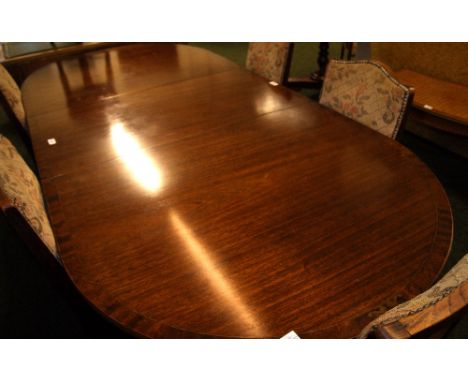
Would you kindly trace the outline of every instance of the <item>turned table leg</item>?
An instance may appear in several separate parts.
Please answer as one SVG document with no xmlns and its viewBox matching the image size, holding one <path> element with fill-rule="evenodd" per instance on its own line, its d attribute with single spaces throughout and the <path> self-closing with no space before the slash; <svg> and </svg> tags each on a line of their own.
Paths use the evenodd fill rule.
<svg viewBox="0 0 468 382">
<path fill-rule="evenodd" d="M 321 42 L 319 46 L 319 52 L 318 56 L 317 61 L 319 67 L 318 71 L 313 73 L 307 78 L 289 78 L 287 86 L 298 89 L 303 88 L 311 88 L 320 89 L 322 85 L 323 79 L 329 59 L 329 42 Z"/>
</svg>

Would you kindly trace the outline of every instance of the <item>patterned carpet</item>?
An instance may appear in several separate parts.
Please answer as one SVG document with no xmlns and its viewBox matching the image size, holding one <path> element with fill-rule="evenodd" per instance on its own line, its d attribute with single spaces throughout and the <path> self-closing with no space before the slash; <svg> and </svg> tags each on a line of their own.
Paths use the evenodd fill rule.
<svg viewBox="0 0 468 382">
<path fill-rule="evenodd" d="M 84 317 L 76 313 L 59 292 L 55 290 L 45 275 L 39 270 L 27 249 L 5 222 L 4 217 L 0 213 L 0 338 L 125 338 L 129 336 L 108 323 L 90 309 L 89 317 Z M 468 161 L 409 133 L 405 133 L 402 142 L 428 165 L 440 180 L 444 187 L 452 205 L 455 229 L 453 247 L 446 267 L 446 271 L 468 251 Z M 316 69 L 317 43 L 297 43 L 291 70 L 293 76 L 304 76 Z M 243 65 L 247 47 L 247 43 L 197 43 L 193 45 L 204 47 Z M 16 146 L 30 166 L 35 169 L 34 163 L 23 143 L 0 109 L 0 133 L 8 137 Z M 448 332 L 446 338 L 468 338 L 468 319 L 466 315 L 457 325 Z M 331 44 L 331 57 L 339 57 L 339 44 Z M 310 96 L 316 98 L 316 93 Z"/>
</svg>

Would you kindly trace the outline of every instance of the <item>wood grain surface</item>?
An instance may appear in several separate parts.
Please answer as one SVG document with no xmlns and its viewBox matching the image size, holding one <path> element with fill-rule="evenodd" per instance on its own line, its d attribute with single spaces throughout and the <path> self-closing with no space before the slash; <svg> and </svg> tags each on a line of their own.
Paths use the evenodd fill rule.
<svg viewBox="0 0 468 382">
<path fill-rule="evenodd" d="M 434 78 L 406 69 L 395 73 L 395 76 L 402 82 L 415 88 L 415 96 L 413 105 L 417 108 L 433 115 L 445 118 L 451 121 L 461 124 L 460 129 L 465 131 L 464 135 L 468 135 L 468 86 L 441 80 Z"/>
<path fill-rule="evenodd" d="M 34 72 L 23 84 L 23 97 L 40 176 L 65 269 L 80 292 L 99 312 L 135 335 L 146 337 L 259 338 L 279 337 L 293 330 L 303 337 L 351 337 L 383 310 L 422 292 L 434 282 L 448 255 L 452 238 L 452 220 L 449 202 L 438 180 L 420 160 L 399 143 L 385 137 L 283 87 L 276 87 L 212 52 L 184 45 L 162 44 L 134 44 L 50 64 Z M 55 137 L 55 146 L 46 142 Z"/>
</svg>

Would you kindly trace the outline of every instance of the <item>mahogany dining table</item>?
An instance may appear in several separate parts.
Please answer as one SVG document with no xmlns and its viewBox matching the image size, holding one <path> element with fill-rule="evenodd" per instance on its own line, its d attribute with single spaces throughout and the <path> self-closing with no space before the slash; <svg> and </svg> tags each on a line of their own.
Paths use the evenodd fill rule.
<svg viewBox="0 0 468 382">
<path fill-rule="evenodd" d="M 278 338 L 293 330 L 302 338 L 352 338 L 369 322 L 391 307 L 422 292 L 436 280 L 448 256 L 452 240 L 452 217 L 449 201 L 440 183 L 428 167 L 403 145 L 349 119 L 285 87 L 273 85 L 232 62 L 209 51 L 183 44 L 147 44 L 115 47 L 50 63 L 32 73 L 22 85 L 23 100 L 44 196 L 64 268 L 74 286 L 98 312 L 135 336 L 162 338 Z"/>
</svg>

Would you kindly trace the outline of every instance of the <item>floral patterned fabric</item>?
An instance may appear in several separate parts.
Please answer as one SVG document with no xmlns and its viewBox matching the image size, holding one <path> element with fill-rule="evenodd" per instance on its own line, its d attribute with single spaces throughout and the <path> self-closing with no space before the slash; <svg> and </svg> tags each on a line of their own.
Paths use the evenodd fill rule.
<svg viewBox="0 0 468 382">
<path fill-rule="evenodd" d="M 423 293 L 408 301 L 393 308 L 380 316 L 365 327 L 360 334 L 358 338 L 366 338 L 372 330 L 379 326 L 395 322 L 402 318 L 419 312 L 436 303 L 448 295 L 458 287 L 468 281 L 468 253 L 443 277 L 443 278 L 432 287 Z"/>
<path fill-rule="evenodd" d="M 5 68 L 0 63 L 0 91 L 11 109 L 20 123 L 25 127 L 26 123 L 25 113 L 21 98 L 21 92 L 18 86 L 14 80 Z"/>
<path fill-rule="evenodd" d="M 41 192 L 39 183 L 36 177 L 8 139 L 0 135 L 0 189 L 5 196 L 9 198 L 12 203 L 19 211 L 55 257 L 58 257 L 57 249 L 55 239 L 46 212 Z"/>
<path fill-rule="evenodd" d="M 246 65 L 247 69 L 269 80 L 282 84 L 285 82 L 287 73 L 286 72 L 288 64 L 291 46 L 291 43 L 279 42 L 270 42 L 266 43 L 250 43 L 248 49 Z"/>
<path fill-rule="evenodd" d="M 396 138 L 399 129 L 408 104 L 410 90 L 391 77 L 383 67 L 378 64 L 368 61 L 343 61 L 331 60 L 328 66 L 320 97 L 320 103 L 346 116 L 391 138 Z"/>
</svg>

